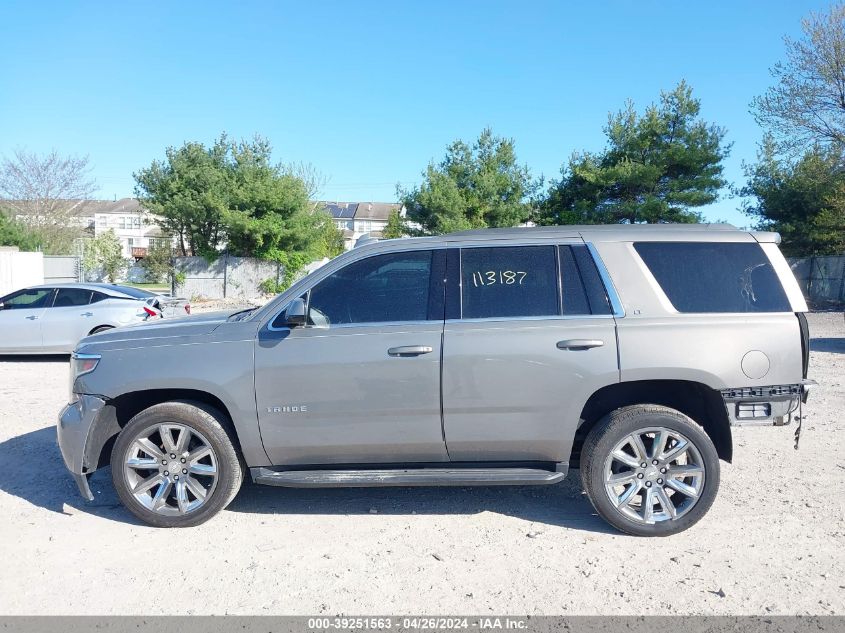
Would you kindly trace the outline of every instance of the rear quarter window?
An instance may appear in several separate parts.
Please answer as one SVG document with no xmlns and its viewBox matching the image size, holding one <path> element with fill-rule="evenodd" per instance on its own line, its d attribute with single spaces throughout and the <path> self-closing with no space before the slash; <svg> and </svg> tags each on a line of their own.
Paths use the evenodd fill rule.
<svg viewBox="0 0 845 633">
<path fill-rule="evenodd" d="M 685 313 L 722 313 L 789 312 L 791 308 L 781 283 L 770 262 L 758 243 L 662 242 L 639 242 L 634 244 L 635 249 L 677 311 Z"/>
</svg>

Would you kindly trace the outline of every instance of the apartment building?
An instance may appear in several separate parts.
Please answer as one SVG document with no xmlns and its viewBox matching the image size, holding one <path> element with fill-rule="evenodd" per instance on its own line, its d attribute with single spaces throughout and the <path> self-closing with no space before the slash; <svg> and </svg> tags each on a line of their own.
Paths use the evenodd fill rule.
<svg viewBox="0 0 845 633">
<path fill-rule="evenodd" d="M 343 234 L 345 248 L 348 250 L 353 248 L 358 239 L 366 235 L 377 238 L 381 238 L 391 213 L 397 210 L 403 218 L 406 212 L 401 204 L 393 203 L 369 202 L 322 202 L 333 218 L 337 227 Z"/>
<path fill-rule="evenodd" d="M 152 215 L 141 207 L 140 203 L 136 200 L 131 198 L 124 198 L 113 201 L 89 201 L 86 205 L 86 212 L 93 220 L 92 224 L 95 238 L 112 229 L 122 244 L 124 257 L 138 260 L 145 257 L 149 249 L 159 244 L 166 245 L 170 243 L 171 239 L 164 235 L 160 227 L 155 223 Z"/>
</svg>

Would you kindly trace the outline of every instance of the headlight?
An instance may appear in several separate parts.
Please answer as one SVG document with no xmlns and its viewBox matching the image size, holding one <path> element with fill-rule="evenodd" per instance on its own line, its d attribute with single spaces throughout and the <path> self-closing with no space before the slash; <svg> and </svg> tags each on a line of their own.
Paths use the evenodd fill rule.
<svg viewBox="0 0 845 633">
<path fill-rule="evenodd" d="M 70 366 L 70 397 L 69 402 L 74 402 L 76 398 L 74 391 L 75 382 L 78 377 L 92 372 L 97 367 L 102 355 L 92 354 L 84 354 L 75 352 L 71 355 Z"/>
</svg>

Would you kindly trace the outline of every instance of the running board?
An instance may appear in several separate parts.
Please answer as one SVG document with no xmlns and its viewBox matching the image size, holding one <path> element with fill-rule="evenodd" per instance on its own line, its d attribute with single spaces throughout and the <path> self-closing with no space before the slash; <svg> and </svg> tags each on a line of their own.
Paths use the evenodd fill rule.
<svg viewBox="0 0 845 633">
<path fill-rule="evenodd" d="M 298 470 L 276 471 L 260 467 L 251 469 L 253 481 L 259 484 L 275 486 L 302 488 L 369 487 L 402 486 L 540 485 L 557 483 L 566 476 L 566 472 L 554 472 L 540 469 L 522 468 L 450 468 L 331 470 Z"/>
</svg>

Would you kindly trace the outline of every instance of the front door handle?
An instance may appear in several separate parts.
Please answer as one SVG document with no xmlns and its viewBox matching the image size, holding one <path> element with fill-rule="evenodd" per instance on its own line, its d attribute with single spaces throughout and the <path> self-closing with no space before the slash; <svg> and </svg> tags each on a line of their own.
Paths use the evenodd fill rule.
<svg viewBox="0 0 845 633">
<path fill-rule="evenodd" d="M 38 319 L 38 316 L 33 315 L 25 317 L 28 320 L 34 320 Z"/>
<path fill-rule="evenodd" d="M 411 357 L 431 353 L 434 349 L 429 346 L 421 346 L 405 346 L 389 348 L 387 353 L 391 356 L 398 357 Z"/>
<path fill-rule="evenodd" d="M 85 312 L 80 314 L 82 315 L 80 316 L 89 317 L 93 316 L 93 312 Z"/>
<path fill-rule="evenodd" d="M 557 342 L 557 348 L 563 350 L 569 350 L 578 351 L 604 346 L 604 341 L 596 339 L 569 339 Z"/>
</svg>

